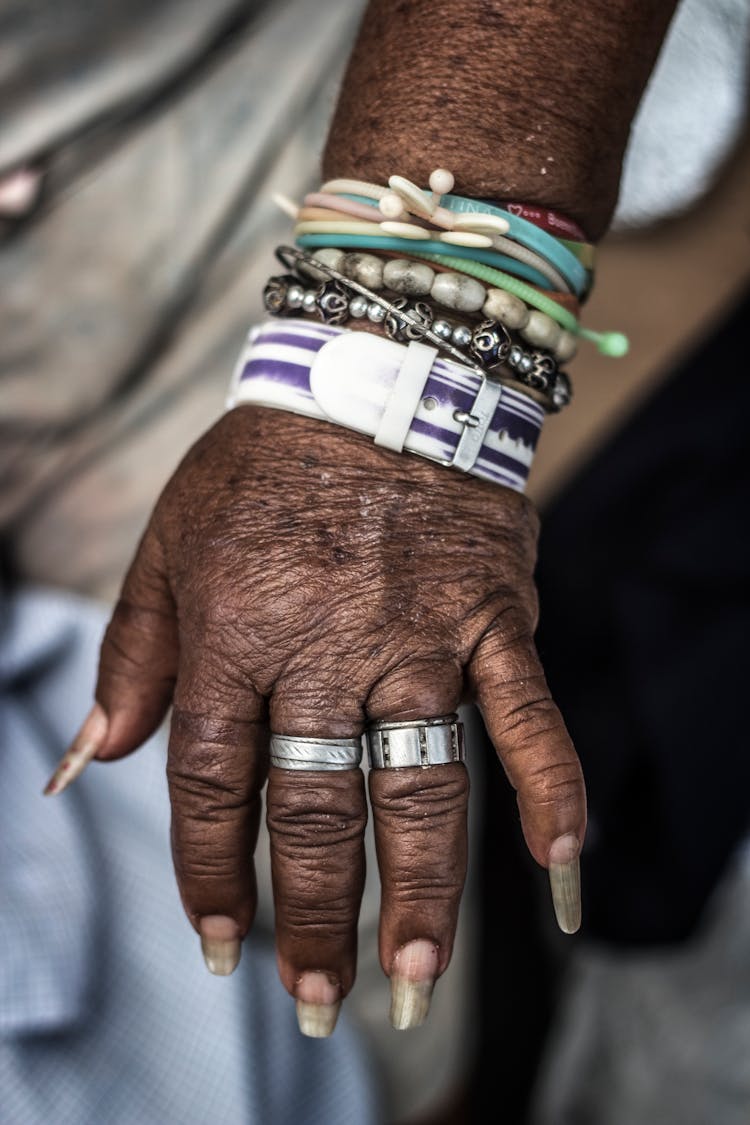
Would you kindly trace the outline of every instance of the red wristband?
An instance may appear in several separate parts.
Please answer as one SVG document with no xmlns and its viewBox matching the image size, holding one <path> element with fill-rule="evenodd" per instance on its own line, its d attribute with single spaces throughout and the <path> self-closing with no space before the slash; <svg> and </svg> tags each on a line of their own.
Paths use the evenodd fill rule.
<svg viewBox="0 0 750 1125">
<path fill-rule="evenodd" d="M 587 242 L 587 237 L 578 224 L 566 217 L 552 210 L 534 205 L 512 202 L 502 201 L 497 206 L 534 224 L 547 232 L 560 238 L 576 241 Z"/>
</svg>

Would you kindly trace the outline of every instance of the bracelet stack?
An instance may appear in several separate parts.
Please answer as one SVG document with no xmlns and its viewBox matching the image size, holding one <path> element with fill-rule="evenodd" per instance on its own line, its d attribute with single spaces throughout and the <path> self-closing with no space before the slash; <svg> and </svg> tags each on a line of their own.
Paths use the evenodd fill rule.
<svg viewBox="0 0 750 1125">
<path fill-rule="evenodd" d="M 450 273 L 450 278 L 434 277 L 428 292 L 439 305 L 458 298 L 455 308 L 468 312 L 467 300 L 488 317 L 497 318 L 500 310 L 515 321 L 528 342 L 551 351 L 559 362 L 567 362 L 575 353 L 578 338 L 592 341 L 604 355 L 621 356 L 627 351 L 628 341 L 620 332 L 595 332 L 583 327 L 579 319 L 580 307 L 590 293 L 594 279 L 595 250 L 574 222 L 549 210 L 512 202 L 505 205 L 453 195 L 454 176 L 440 168 L 429 177 L 429 192 L 401 176 L 391 176 L 387 186 L 347 179 L 329 180 L 319 191 L 306 196 L 301 207 L 278 196 L 277 201 L 294 217 L 296 246 L 315 254 L 320 250 L 357 252 L 366 259 L 372 289 L 378 261 L 381 271 L 394 255 L 413 264 L 426 264 L 435 274 Z M 468 282 L 483 283 L 484 300 L 478 307 L 480 288 Z M 328 262 L 339 268 L 342 255 Z"/>
<path fill-rule="evenodd" d="M 328 324 L 343 327 L 363 318 L 381 325 L 389 338 L 401 342 L 420 340 L 433 344 L 438 350 L 481 374 L 507 384 L 516 383 L 528 390 L 550 412 L 557 412 L 571 400 L 571 382 L 550 353 L 517 340 L 500 320 L 484 319 L 474 323 L 435 313 L 432 305 L 416 296 L 412 298 L 394 293 L 389 297 L 382 292 L 384 270 L 377 258 L 370 264 L 368 255 L 348 255 L 353 261 L 347 277 L 322 258 L 314 258 L 292 247 L 279 247 L 276 255 L 289 272 L 269 279 L 262 296 L 269 314 L 298 317 L 307 314 Z M 380 291 L 368 287 L 357 278 L 363 276 L 380 287 Z M 313 280 L 326 279 L 310 287 L 311 275 Z M 400 276 L 409 276 L 405 269 Z M 392 265 L 402 265 L 397 259 Z"/>
<path fill-rule="evenodd" d="M 284 326 L 267 325 L 253 331 L 236 369 L 227 407 L 248 403 L 290 411 L 359 431 L 387 449 L 414 454 L 523 492 L 544 413 L 558 412 L 571 401 L 572 385 L 563 366 L 574 357 L 581 338 L 593 342 L 604 355 L 624 356 L 629 343 L 620 332 L 596 332 L 581 326 L 580 311 L 594 283 L 595 250 L 579 227 L 566 216 L 530 204 L 469 199 L 453 194 L 453 175 L 441 168 L 431 174 L 427 191 L 401 176 L 391 176 L 387 186 L 346 179 L 332 180 L 306 196 L 301 207 L 279 195 L 276 202 L 295 220 L 295 244 L 275 250 L 284 272 L 269 277 L 262 300 L 271 318 L 285 318 Z M 372 332 L 351 331 L 365 325 L 378 327 Z"/>
</svg>

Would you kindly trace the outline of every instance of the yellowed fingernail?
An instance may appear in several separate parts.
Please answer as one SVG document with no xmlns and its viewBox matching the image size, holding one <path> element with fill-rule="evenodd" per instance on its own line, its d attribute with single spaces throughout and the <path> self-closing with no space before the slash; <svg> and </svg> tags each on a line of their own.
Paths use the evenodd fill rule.
<svg viewBox="0 0 750 1125">
<path fill-rule="evenodd" d="M 308 1037 L 323 1038 L 330 1036 L 336 1024 L 341 1005 L 339 984 L 327 974 L 316 970 L 302 974 L 295 987 L 295 997 L 297 1018 L 300 1031 Z"/>
<path fill-rule="evenodd" d="M 395 956 L 390 978 L 391 990 L 390 1023 L 398 1030 L 405 1030 L 417 1027 L 424 1023 L 428 1014 L 438 966 L 438 950 L 434 943 L 426 940 L 416 940 L 402 947 Z"/>
<path fill-rule="evenodd" d="M 554 909 L 559 928 L 565 933 L 570 934 L 575 933 L 581 926 L 581 900 L 579 842 L 575 835 L 569 834 L 556 839 L 549 850 L 548 872 Z"/>
<path fill-rule="evenodd" d="M 59 794 L 77 778 L 102 747 L 107 737 L 108 725 L 108 718 L 102 707 L 97 703 L 93 707 L 66 753 L 43 791 L 44 795 Z"/>
<path fill-rule="evenodd" d="M 200 919 L 199 927 L 202 953 L 207 967 L 212 974 L 220 976 L 228 976 L 234 971 L 240 961 L 241 945 L 236 922 L 230 917 L 219 915 L 207 915 Z"/>
</svg>

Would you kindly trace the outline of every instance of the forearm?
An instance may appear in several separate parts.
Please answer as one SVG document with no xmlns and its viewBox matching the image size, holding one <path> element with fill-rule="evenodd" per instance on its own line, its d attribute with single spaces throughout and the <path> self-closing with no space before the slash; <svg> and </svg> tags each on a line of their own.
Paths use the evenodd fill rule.
<svg viewBox="0 0 750 1125">
<path fill-rule="evenodd" d="M 470 196 L 545 204 L 577 220 L 592 240 L 601 237 L 610 222 L 617 198 L 622 159 L 633 117 L 660 48 L 677 0 L 530 0 L 521 4 L 490 0 L 371 0 L 350 58 L 323 157 L 323 177 L 351 176 L 382 183 L 395 171 L 422 184 L 433 167 L 448 167 L 456 177 L 456 192 Z"/>
</svg>

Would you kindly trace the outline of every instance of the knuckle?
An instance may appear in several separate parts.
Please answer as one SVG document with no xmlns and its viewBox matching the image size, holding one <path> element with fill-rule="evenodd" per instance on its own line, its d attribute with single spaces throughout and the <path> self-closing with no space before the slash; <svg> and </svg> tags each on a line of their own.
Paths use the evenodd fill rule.
<svg viewBox="0 0 750 1125">
<path fill-rule="evenodd" d="M 540 740 L 556 735 L 560 728 L 560 716 L 557 707 L 549 696 L 533 700 L 525 700 L 508 709 L 503 716 L 503 730 L 506 737 L 511 741 L 513 750 L 526 750 L 530 746 L 537 745 Z"/>
<path fill-rule="evenodd" d="M 305 807 L 296 802 L 289 804 L 269 801 L 267 823 L 272 836 L 275 850 L 292 858 L 297 858 L 302 868 L 315 869 L 315 862 L 310 853 L 310 842 L 314 840 L 316 851 L 320 848 L 331 851 L 326 861 L 328 870 L 335 872 L 337 864 L 337 855 L 343 846 L 357 844 L 361 838 L 366 824 L 366 812 L 339 809 L 327 810 L 316 805 Z"/>
<path fill-rule="evenodd" d="M 583 780 L 580 765 L 577 757 L 542 765 L 532 770 L 525 778 L 521 787 L 524 800 L 539 806 L 557 806 L 574 804 L 581 799 L 583 788 Z"/>
<path fill-rule="evenodd" d="M 417 767 L 406 776 L 407 771 L 379 771 L 371 777 L 371 796 L 373 813 L 381 819 L 394 822 L 404 830 L 423 825 L 425 821 L 450 818 L 463 811 L 468 797 L 469 782 L 468 773 L 463 766 L 434 766 L 425 771 Z M 393 773 L 402 776 L 387 776 Z"/>
</svg>

